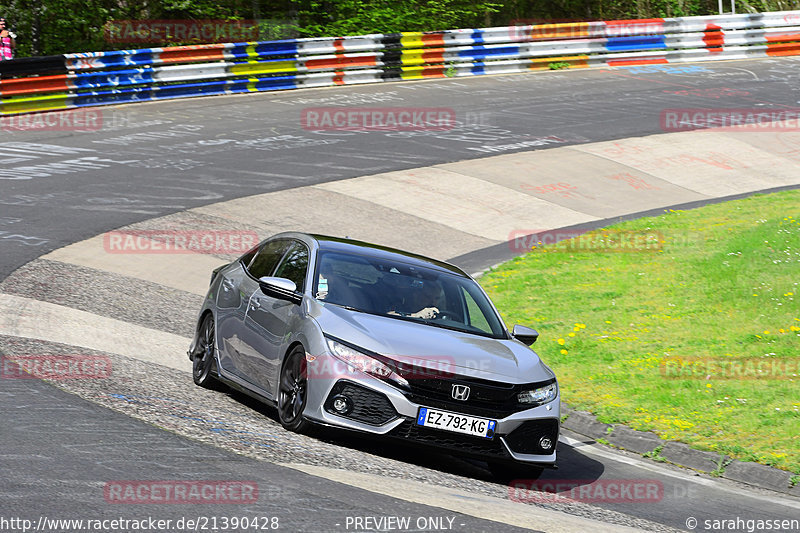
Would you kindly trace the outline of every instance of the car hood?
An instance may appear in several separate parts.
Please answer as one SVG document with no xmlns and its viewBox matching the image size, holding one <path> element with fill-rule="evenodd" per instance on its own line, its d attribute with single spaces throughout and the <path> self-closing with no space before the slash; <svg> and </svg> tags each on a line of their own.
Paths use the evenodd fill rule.
<svg viewBox="0 0 800 533">
<path fill-rule="evenodd" d="M 513 339 L 494 339 L 399 319 L 354 311 L 330 304 L 318 303 L 313 314 L 325 334 L 362 348 L 403 362 L 451 373 L 490 380 L 500 380 L 513 383 L 528 383 L 549 380 L 555 376 L 552 372 L 530 348 Z"/>
</svg>

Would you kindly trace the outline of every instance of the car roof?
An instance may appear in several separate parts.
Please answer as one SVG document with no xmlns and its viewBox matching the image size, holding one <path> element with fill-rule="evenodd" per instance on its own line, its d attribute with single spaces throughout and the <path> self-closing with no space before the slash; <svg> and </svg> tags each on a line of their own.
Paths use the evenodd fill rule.
<svg viewBox="0 0 800 533">
<path fill-rule="evenodd" d="M 315 234 L 308 235 L 317 241 L 321 251 L 334 251 L 347 253 L 392 261 L 402 262 L 411 265 L 446 271 L 464 277 L 468 277 L 466 273 L 454 265 L 427 257 L 398 249 L 351 239 Z"/>
</svg>

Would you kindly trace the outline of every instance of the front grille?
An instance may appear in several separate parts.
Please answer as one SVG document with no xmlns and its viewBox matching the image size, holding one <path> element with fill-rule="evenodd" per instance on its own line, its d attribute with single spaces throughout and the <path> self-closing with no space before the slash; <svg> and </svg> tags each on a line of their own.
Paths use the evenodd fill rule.
<svg viewBox="0 0 800 533">
<path fill-rule="evenodd" d="M 510 455 L 498 438 L 488 439 L 463 435 L 422 427 L 415 424 L 413 420 L 407 420 L 389 433 L 390 436 L 413 442 L 457 452 L 463 454 L 486 458 L 509 459 Z"/>
<path fill-rule="evenodd" d="M 554 444 L 557 442 L 559 425 L 557 419 L 544 419 L 540 420 L 531 420 L 524 422 L 517 428 L 505 437 L 505 441 L 513 452 L 521 454 L 550 455 L 555 451 L 555 447 L 546 451 L 539 446 L 540 439 L 545 436 L 549 438 Z"/>
<path fill-rule="evenodd" d="M 522 404 L 517 401 L 517 396 L 521 391 L 534 389 L 550 384 L 554 380 L 517 385 L 502 382 L 485 380 L 453 374 L 435 375 L 417 367 L 410 370 L 407 366 L 401 374 L 408 380 L 410 392 L 406 394 L 409 400 L 418 404 L 489 418 L 503 418 L 517 412 L 532 408 L 531 404 Z M 454 384 L 466 385 L 470 387 L 469 398 L 465 401 L 452 399 L 452 388 Z"/>
<path fill-rule="evenodd" d="M 347 381 L 339 381 L 334 385 L 324 406 L 326 411 L 347 418 L 371 425 L 378 426 L 385 424 L 397 418 L 398 414 L 391 403 L 385 395 Z M 332 398 L 339 394 L 349 397 L 353 404 L 353 408 L 351 412 L 345 415 L 338 414 L 332 407 Z"/>
</svg>

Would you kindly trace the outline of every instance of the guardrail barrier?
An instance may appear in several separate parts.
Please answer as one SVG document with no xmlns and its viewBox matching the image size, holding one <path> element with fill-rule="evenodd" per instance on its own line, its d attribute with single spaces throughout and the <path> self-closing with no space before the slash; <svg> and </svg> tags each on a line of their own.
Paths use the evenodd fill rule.
<svg viewBox="0 0 800 533">
<path fill-rule="evenodd" d="M 406 80 L 524 72 L 554 68 L 611 67 L 777 56 L 800 55 L 800 10 L 749 14 L 568 23 L 370 35 L 335 38 L 314 38 L 274 41 L 216 44 L 69 54 L 0 61 L 0 115 L 6 115 L 175 98 Z"/>
</svg>

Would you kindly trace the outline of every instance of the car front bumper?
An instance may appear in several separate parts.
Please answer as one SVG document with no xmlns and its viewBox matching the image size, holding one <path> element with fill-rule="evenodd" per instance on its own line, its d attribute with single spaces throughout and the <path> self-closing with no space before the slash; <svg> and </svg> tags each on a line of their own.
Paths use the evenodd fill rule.
<svg viewBox="0 0 800 533">
<path fill-rule="evenodd" d="M 560 395 L 549 403 L 503 416 L 488 417 L 471 413 L 469 409 L 459 411 L 463 414 L 496 420 L 495 436 L 491 439 L 471 436 L 444 430 L 423 427 L 415 424 L 420 407 L 440 408 L 435 405 L 427 405 L 424 398 L 409 399 L 410 394 L 379 379 L 351 368 L 331 355 L 316 356 L 309 366 L 308 385 L 308 402 L 303 416 L 317 423 L 400 439 L 404 441 L 444 449 L 460 455 L 467 455 L 491 461 L 516 461 L 547 466 L 555 465 L 560 422 Z M 343 394 L 352 400 L 353 411 L 345 415 L 336 414 L 331 407 L 332 397 Z M 551 450 L 544 451 L 538 444 L 542 438 L 551 439 Z M 460 412 L 451 407 L 444 410 Z"/>
</svg>

